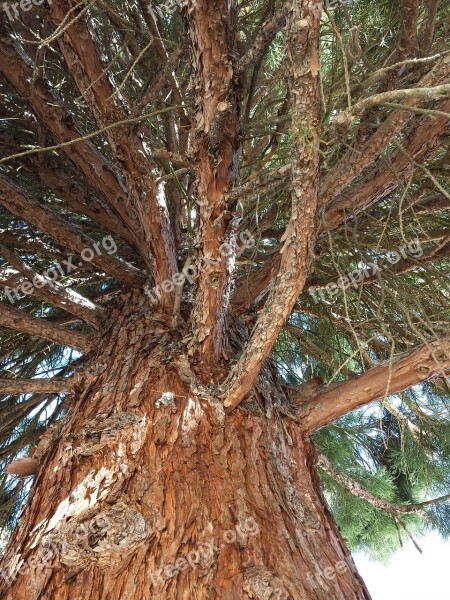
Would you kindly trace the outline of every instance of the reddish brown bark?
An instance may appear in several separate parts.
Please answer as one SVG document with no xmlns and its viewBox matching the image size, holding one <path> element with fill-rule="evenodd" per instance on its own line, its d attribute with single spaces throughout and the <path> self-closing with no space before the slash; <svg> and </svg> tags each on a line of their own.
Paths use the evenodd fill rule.
<svg viewBox="0 0 450 600">
<path fill-rule="evenodd" d="M 80 383 L 65 421 L 42 439 L 33 457 L 41 461 L 30 499 L 2 563 L 2 599 L 58 600 L 79 598 L 119 600 L 172 599 L 223 600 L 279 598 L 321 600 L 368 600 L 369 596 L 322 497 L 314 465 L 315 454 L 310 442 L 300 436 L 296 424 L 277 418 L 272 393 L 282 393 L 275 383 L 254 391 L 257 402 L 251 411 L 242 410 L 225 417 L 213 399 L 206 397 L 189 368 L 182 336 L 168 329 L 163 318 L 150 319 L 147 301 L 127 296 L 111 316 L 95 356 Z M 258 402 L 272 407 L 272 418 L 258 407 Z M 135 311 L 124 315 L 131 305 Z"/>
<path fill-rule="evenodd" d="M 165 211 L 158 205 L 155 181 L 156 175 L 142 141 L 131 126 L 125 126 L 108 130 L 106 134 L 116 157 L 122 166 L 131 205 L 144 234 L 146 244 L 141 246 L 143 250 L 142 257 L 152 271 L 157 285 L 173 277 L 177 271 L 174 242 Z M 87 26 L 81 18 L 66 29 L 64 37 L 58 38 L 61 51 L 83 97 L 87 101 L 98 121 L 103 127 L 127 118 L 127 114 L 118 104 L 118 96 L 108 78 L 103 75 L 104 68 L 101 62 L 97 47 Z M 55 0 L 51 5 L 51 14 L 55 25 L 59 26 L 66 16 L 67 6 L 63 1 Z M 170 300 L 164 292 L 161 299 L 166 307 L 172 306 Z"/>
<path fill-rule="evenodd" d="M 317 429 L 339 418 L 361 406 L 399 392 L 428 380 L 433 377 L 447 373 L 450 369 L 450 338 L 446 336 L 439 340 L 432 341 L 401 356 L 392 361 L 388 361 L 376 366 L 357 377 L 341 384 L 336 384 L 302 405 L 299 412 L 302 430 L 311 433 Z"/>
<path fill-rule="evenodd" d="M 50 210 L 45 205 L 41 205 L 4 177 L 0 176 L 0 204 L 6 208 L 15 215 L 27 221 L 65 247 L 80 256 L 87 249 L 92 249 L 95 245 L 94 240 L 81 232 L 77 227 Z M 140 270 L 111 254 L 92 251 L 93 256 L 90 262 L 105 272 L 129 284 L 134 285 L 144 282 L 144 275 Z"/>
<path fill-rule="evenodd" d="M 40 81 L 34 81 L 32 68 L 21 59 L 11 44 L 0 39 L 0 50 L 2 57 L 0 64 L 0 71 L 23 98 L 25 98 L 38 117 L 50 130 L 56 143 L 63 143 L 80 137 L 80 133 L 65 109 L 60 106 L 57 100 L 45 84 Z M 87 142 L 78 142 L 62 148 L 65 153 L 115 210 L 129 230 L 135 234 L 138 229 L 138 223 L 131 212 L 125 189 L 114 173 L 112 168 L 95 148 Z M 134 235 L 137 245 L 139 245 L 138 237 Z"/>
<path fill-rule="evenodd" d="M 4 326 L 11 330 L 25 333 L 32 336 L 52 341 L 59 344 L 65 345 L 86 353 L 91 350 L 95 339 L 92 336 L 74 331 L 48 322 L 43 319 L 36 318 L 3 303 L 0 303 L 0 325 Z"/>
<path fill-rule="evenodd" d="M 297 299 L 305 284 L 312 261 L 312 250 L 316 233 L 315 220 L 318 198 L 320 113 L 319 73 L 320 69 L 319 38 L 321 2 L 297 1 L 292 3 L 289 15 L 288 44 L 288 59 L 290 79 L 293 136 L 292 163 L 292 202 L 291 219 L 282 238 L 283 246 L 280 251 L 280 266 L 264 308 L 260 313 L 249 342 L 225 385 L 225 406 L 230 409 L 237 407 L 242 401 L 254 382 L 264 361 L 268 356 Z"/>
<path fill-rule="evenodd" d="M 188 2 L 186 12 L 193 59 L 193 82 L 197 112 L 195 128 L 193 132 L 193 148 L 197 169 L 197 198 L 199 217 L 199 244 L 202 261 L 199 271 L 196 305 L 193 315 L 193 329 L 196 347 L 206 366 L 211 366 L 223 350 L 225 318 L 227 308 L 226 299 L 229 283 L 231 253 L 230 249 L 229 228 L 231 213 L 227 204 L 227 195 L 238 173 L 237 106 L 238 97 L 236 76 L 234 69 L 237 6 L 233 0 L 198 0 Z"/>
</svg>

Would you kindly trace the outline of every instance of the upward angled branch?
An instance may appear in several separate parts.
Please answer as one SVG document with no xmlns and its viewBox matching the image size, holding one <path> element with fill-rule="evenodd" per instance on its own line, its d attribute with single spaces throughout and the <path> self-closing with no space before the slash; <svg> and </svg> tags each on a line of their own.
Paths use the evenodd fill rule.
<svg viewBox="0 0 450 600">
<path fill-rule="evenodd" d="M 152 166 L 144 144 L 131 126 L 124 125 L 119 128 L 111 128 L 106 131 L 107 138 L 122 168 L 132 206 L 138 218 L 145 237 L 146 247 L 140 246 L 142 257 L 154 276 L 157 284 L 173 277 L 177 269 L 174 243 L 166 213 L 159 204 L 156 196 L 155 177 L 152 177 Z M 118 102 L 118 96 L 105 73 L 98 50 L 88 26 L 82 18 L 72 23 L 58 39 L 61 51 L 78 88 L 102 127 L 127 119 L 127 114 Z M 66 3 L 61 0 L 55 0 L 51 5 L 50 11 L 55 25 L 60 26 L 66 16 L 67 8 Z M 170 299 L 163 293 L 163 304 L 170 305 Z"/>
<path fill-rule="evenodd" d="M 292 213 L 290 222 L 282 240 L 285 244 L 281 251 L 281 264 L 271 292 L 264 308 L 259 317 L 249 342 L 231 375 L 225 395 L 225 406 L 231 408 L 237 407 L 251 387 L 260 370 L 263 361 L 267 358 L 305 283 L 311 263 L 311 249 L 314 237 L 314 223 L 317 205 L 318 190 L 320 101 L 319 82 L 319 38 L 321 1 L 293 0 L 289 17 L 288 51 L 290 75 L 294 145 L 292 159 Z"/>
<path fill-rule="evenodd" d="M 326 210 L 320 228 L 320 233 L 333 229 L 339 226 L 351 217 L 352 218 L 384 198 L 393 191 L 413 173 L 413 167 L 405 155 L 398 151 L 393 154 L 390 164 L 386 165 L 385 161 L 380 161 L 377 170 L 342 193 L 337 198 Z M 435 118 L 431 117 L 426 119 L 415 129 L 409 135 L 404 142 L 404 147 L 407 153 L 417 161 L 423 161 L 439 144 L 443 136 L 447 134 L 450 128 L 449 119 L 444 117 Z M 450 100 L 447 100 L 441 107 L 443 111 L 450 111 Z"/>
<path fill-rule="evenodd" d="M 14 184 L 0 175 L 0 203 L 13 214 L 27 221 L 41 231 L 47 234 L 64 247 L 79 255 L 86 249 L 96 247 L 93 239 L 82 233 L 73 225 L 48 209 L 40 205 L 33 199 L 25 194 Z M 135 285 L 143 281 L 143 274 L 139 269 L 112 255 L 98 254 L 92 251 L 93 257 L 90 262 L 100 269 L 123 282 Z"/>
<path fill-rule="evenodd" d="M 299 412 L 301 427 L 306 433 L 312 433 L 317 429 L 345 415 L 359 407 L 374 401 L 379 400 L 390 394 L 395 394 L 450 370 L 450 335 L 441 339 L 433 341 L 399 357 L 393 361 L 384 362 L 361 375 L 343 383 L 333 386 L 302 405 Z"/>
<path fill-rule="evenodd" d="M 87 323 L 99 328 L 100 317 L 104 309 L 72 290 L 68 289 L 44 276 L 39 274 L 31 267 L 21 260 L 20 256 L 0 243 L 0 255 L 26 277 L 32 290 L 32 294 L 45 300 L 51 304 L 60 308 L 82 319 Z"/>
<path fill-rule="evenodd" d="M 12 330 L 24 333 L 70 347 L 85 353 L 91 352 L 94 342 L 93 337 L 88 335 L 71 330 L 66 329 L 29 315 L 24 312 L 0 303 L 0 326 L 4 326 Z"/>
<path fill-rule="evenodd" d="M 241 74 L 251 65 L 255 64 L 260 58 L 265 53 L 277 34 L 286 26 L 288 9 L 288 2 L 285 2 L 277 13 L 263 24 L 259 33 L 251 47 L 247 51 L 238 62 L 237 69 L 239 74 Z"/>
<path fill-rule="evenodd" d="M 197 112 L 193 148 L 197 166 L 197 197 L 199 216 L 199 239 L 201 267 L 198 279 L 198 289 L 193 317 L 193 329 L 196 337 L 195 342 L 203 361 L 210 364 L 216 359 L 223 347 L 226 292 L 229 284 L 229 260 L 221 249 L 227 239 L 231 216 L 227 209 L 227 194 L 238 172 L 237 103 L 238 99 L 234 71 L 234 60 L 236 28 L 236 0 L 188 0 L 186 13 L 192 50 L 194 72 L 193 76 Z"/>
<path fill-rule="evenodd" d="M 336 125 L 342 125 L 349 124 L 354 117 L 362 114 L 365 110 L 390 102 L 396 102 L 407 99 L 415 99 L 436 100 L 448 98 L 450 95 L 450 84 L 444 84 L 433 87 L 419 87 L 415 88 L 394 90 L 377 94 L 361 100 L 348 109 L 340 113 L 335 120 Z"/>
<path fill-rule="evenodd" d="M 412 119 L 412 115 L 405 111 L 393 111 L 371 136 L 358 153 L 351 148 L 335 165 L 324 179 L 320 187 L 320 207 L 326 209 L 346 187 L 380 156 L 382 152 L 391 141 Z M 432 87 L 447 82 L 450 70 L 450 53 L 441 57 L 431 71 L 422 77 L 418 85 L 420 87 Z M 405 101 L 406 106 L 412 107 L 419 103 L 413 98 Z"/>
<path fill-rule="evenodd" d="M 413 165 L 403 153 L 396 151 L 393 156 L 389 165 L 380 160 L 376 165 L 377 169 L 366 178 L 348 188 L 327 208 L 319 225 L 318 235 L 334 229 L 364 211 L 384 198 L 410 176 L 413 171 Z M 280 261 L 280 254 L 274 254 L 266 259 L 262 266 L 238 282 L 231 301 L 234 312 L 239 313 L 243 312 L 261 295 L 266 292 L 272 279 L 272 273 L 277 271 Z M 442 139 L 449 132 L 449 120 L 444 117 L 435 118 L 430 117 L 424 120 L 405 140 L 404 147 L 408 155 L 418 161 L 423 161 L 438 145 Z M 450 99 L 441 106 L 443 111 L 450 112 Z M 319 186 L 319 204 L 321 200 L 322 186 Z M 283 167 L 280 171 L 286 176 L 287 170 Z"/>
</svg>

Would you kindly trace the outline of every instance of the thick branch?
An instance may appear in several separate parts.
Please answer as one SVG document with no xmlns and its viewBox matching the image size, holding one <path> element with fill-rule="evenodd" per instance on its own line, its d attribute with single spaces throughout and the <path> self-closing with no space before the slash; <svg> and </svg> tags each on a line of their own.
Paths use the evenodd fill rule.
<svg viewBox="0 0 450 600">
<path fill-rule="evenodd" d="M 108 129 L 105 134 L 122 168 L 129 193 L 129 198 L 138 217 L 145 238 L 146 246 L 140 248 L 142 256 L 158 284 L 173 277 L 177 270 L 176 266 L 175 247 L 166 212 L 161 207 L 157 201 L 155 179 L 152 175 L 152 166 L 142 141 L 130 125 Z M 81 93 L 102 127 L 110 125 L 126 119 L 127 115 L 118 102 L 118 97 L 108 78 L 104 76 L 104 70 L 97 47 L 85 21 L 79 19 L 65 31 L 65 35 L 58 38 L 59 45 L 68 67 Z M 66 16 L 67 8 L 65 2 L 53 0 L 50 11 L 55 25 L 59 26 Z M 164 304 L 170 305 L 170 299 L 163 293 Z"/>
<path fill-rule="evenodd" d="M 361 115 L 364 111 L 374 107 L 382 105 L 386 103 L 396 102 L 407 99 L 414 99 L 437 100 L 448 98 L 450 94 L 450 84 L 445 84 L 440 86 L 430 87 L 422 87 L 407 89 L 394 90 L 377 94 L 361 100 L 355 104 L 349 109 L 342 112 L 336 117 L 334 123 L 338 126 L 350 124 L 354 117 Z"/>
<path fill-rule="evenodd" d="M 51 304 L 60 308 L 82 319 L 87 323 L 92 325 L 98 329 L 101 315 L 104 309 L 96 305 L 73 290 L 65 288 L 56 282 L 38 273 L 28 265 L 22 261 L 19 255 L 0 244 L 0 255 L 26 277 L 30 291 L 27 292 L 46 301 Z"/>
<path fill-rule="evenodd" d="M 382 399 L 388 395 L 397 393 L 442 374 L 450 369 L 450 337 L 446 337 L 439 340 L 432 341 L 410 352 L 403 354 L 393 361 L 386 361 L 355 378 L 330 388 L 301 406 L 298 414 L 302 430 L 310 434 L 319 428 L 345 415 L 354 410 L 371 402 Z"/>
<path fill-rule="evenodd" d="M 10 43 L 0 39 L 0 51 L 2 58 L 0 62 L 0 71 L 19 93 L 21 97 L 25 98 L 41 121 L 51 132 L 57 144 L 80 138 L 80 132 L 72 124 L 73 120 L 43 82 L 39 79 L 35 81 L 32 67 L 28 66 L 19 56 Z M 91 183 L 106 199 L 108 203 L 112 206 L 131 232 L 136 232 L 138 228 L 137 221 L 134 217 L 127 201 L 127 192 L 118 180 L 111 167 L 96 149 L 88 142 L 78 142 L 64 147 L 63 151 L 80 169 Z"/>
<path fill-rule="evenodd" d="M 12 213 L 28 222 L 44 233 L 50 236 L 62 246 L 79 255 L 83 255 L 84 250 L 95 248 L 95 241 L 79 231 L 76 227 L 46 208 L 40 205 L 33 199 L 25 194 L 14 184 L 0 175 L 0 203 Z M 94 254 L 90 262 L 100 269 L 126 283 L 136 285 L 143 281 L 144 276 L 140 270 L 113 255 L 100 253 L 93 251 L 89 254 Z"/>
<path fill-rule="evenodd" d="M 236 408 L 250 389 L 261 368 L 263 362 L 269 354 L 297 299 L 303 288 L 309 271 L 315 230 L 314 223 L 318 197 L 317 183 L 319 164 L 319 125 L 320 121 L 319 58 L 320 2 L 311 2 L 307 0 L 294 1 L 289 17 L 288 50 L 290 75 L 293 130 L 292 179 L 293 183 L 291 220 L 282 239 L 285 243 L 281 251 L 281 261 L 280 268 L 267 302 L 258 319 L 249 342 L 227 382 L 229 387 L 225 392 L 225 407 Z"/>
<path fill-rule="evenodd" d="M 230 261 L 222 249 L 229 236 L 229 226 L 231 218 L 227 203 L 227 195 L 237 175 L 238 167 L 238 126 L 237 109 L 238 101 L 234 68 L 235 45 L 237 21 L 237 8 L 235 0 L 188 0 L 187 19 L 193 59 L 193 85 L 197 110 L 195 129 L 192 134 L 193 148 L 197 169 L 197 197 L 199 217 L 199 242 L 201 266 L 198 278 L 198 287 L 195 306 L 192 317 L 195 347 L 205 366 L 216 360 L 223 350 L 226 306 L 225 300 L 230 280 Z"/>
<path fill-rule="evenodd" d="M 16 331 L 24 333 L 70 347 L 85 353 L 89 353 L 94 345 L 94 340 L 93 336 L 66 329 L 29 315 L 24 312 L 0 303 L 0 325 Z"/>
<path fill-rule="evenodd" d="M 0 394 L 9 394 L 16 395 L 36 393 L 53 393 L 58 394 L 72 391 L 71 390 L 73 385 L 69 379 L 64 379 L 51 378 L 47 379 L 0 379 Z"/>
</svg>

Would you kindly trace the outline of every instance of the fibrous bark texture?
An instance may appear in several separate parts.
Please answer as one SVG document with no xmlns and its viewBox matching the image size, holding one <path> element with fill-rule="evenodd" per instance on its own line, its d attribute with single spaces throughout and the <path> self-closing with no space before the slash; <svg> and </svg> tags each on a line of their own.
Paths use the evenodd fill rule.
<svg viewBox="0 0 450 600">
<path fill-rule="evenodd" d="M 40 465 L 31 496 L 3 563 L 2 598 L 53 599 L 180 599 L 299 598 L 357 600 L 369 597 L 319 490 L 314 449 L 292 422 L 284 420 L 276 406 L 284 392 L 267 371 L 262 373 L 251 403 L 228 417 L 205 391 L 188 362 L 181 335 L 168 328 L 166 316 L 150 315 L 146 298 L 137 303 L 129 296 L 123 298 L 109 317 L 95 357 L 79 381 L 66 418 L 42 438 L 33 457 Z"/>
</svg>

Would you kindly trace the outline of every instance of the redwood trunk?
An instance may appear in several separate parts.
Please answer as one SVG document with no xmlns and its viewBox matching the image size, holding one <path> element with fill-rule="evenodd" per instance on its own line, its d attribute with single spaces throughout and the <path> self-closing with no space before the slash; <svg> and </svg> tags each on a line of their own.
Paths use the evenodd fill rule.
<svg viewBox="0 0 450 600">
<path fill-rule="evenodd" d="M 312 444 L 300 436 L 294 422 L 277 416 L 275 397 L 280 393 L 276 383 L 263 371 L 266 411 L 261 413 L 256 402 L 226 416 L 207 402 L 187 361 L 183 331 L 174 332 L 161 316 L 153 315 L 143 298 L 138 304 L 129 296 L 117 309 L 98 344 L 98 352 L 72 398 L 69 413 L 61 425 L 41 441 L 35 454 L 41 464 L 31 495 L 3 561 L 0 583 L 4 599 L 100 600 L 187 599 L 282 599 L 353 600 L 370 598 L 321 495 Z M 123 308 L 134 305 L 132 315 Z"/>
</svg>

